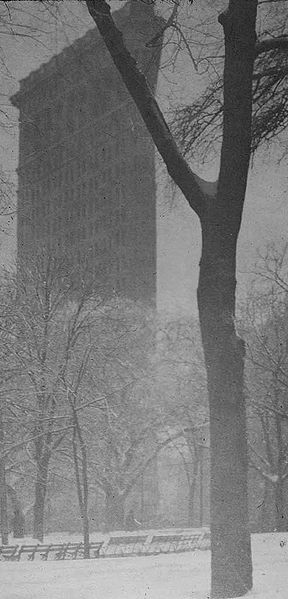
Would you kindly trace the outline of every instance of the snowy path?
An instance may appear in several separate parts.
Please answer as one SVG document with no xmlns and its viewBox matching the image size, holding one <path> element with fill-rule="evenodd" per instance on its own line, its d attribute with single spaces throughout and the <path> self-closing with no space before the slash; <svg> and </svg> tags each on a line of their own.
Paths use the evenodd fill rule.
<svg viewBox="0 0 288 599">
<path fill-rule="evenodd" d="M 210 572 L 208 551 L 197 551 L 197 552 L 144 557 L 114 558 L 86 561 L 38 562 L 0 563 L 0 599 L 209 599 L 209 578 Z M 257 535 L 253 537 L 254 563 L 254 591 L 248 595 L 249 599 L 288 599 L 288 533 L 283 534 Z"/>
</svg>

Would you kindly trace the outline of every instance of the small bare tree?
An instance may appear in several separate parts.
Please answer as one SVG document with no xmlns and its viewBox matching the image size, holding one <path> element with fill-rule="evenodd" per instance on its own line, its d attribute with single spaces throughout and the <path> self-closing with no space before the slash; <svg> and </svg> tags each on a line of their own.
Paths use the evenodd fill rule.
<svg viewBox="0 0 288 599">
<path fill-rule="evenodd" d="M 181 458 L 187 481 L 188 489 L 188 525 L 192 527 L 195 520 L 194 508 L 197 479 L 199 480 L 201 494 L 201 475 L 203 463 L 203 448 L 209 449 L 208 413 L 205 367 L 201 344 L 199 327 L 193 319 L 179 318 L 174 320 L 159 321 L 157 356 L 157 372 L 158 376 L 157 395 L 158 402 L 162 409 L 162 427 L 169 427 L 171 431 L 179 432 L 179 437 L 174 440 L 173 445 Z M 200 520 L 202 525 L 202 518 L 200 509 Z"/>
<path fill-rule="evenodd" d="M 18 401 L 26 413 L 27 433 L 25 448 L 35 465 L 36 477 L 35 483 L 34 526 L 33 534 L 36 539 L 43 540 L 44 528 L 44 511 L 50 460 L 52 453 L 57 450 L 72 427 L 69 420 L 70 414 L 67 404 L 63 399 L 63 379 L 72 361 L 75 366 L 75 355 L 79 347 L 80 338 L 87 326 L 83 313 L 91 294 L 86 288 L 74 293 L 72 302 L 73 291 L 70 278 L 57 260 L 43 253 L 28 265 L 19 265 L 14 290 L 14 297 L 8 308 L 6 326 L 8 321 L 10 338 L 9 349 L 17 374 L 15 379 Z"/>
<path fill-rule="evenodd" d="M 288 477 L 288 336 L 287 324 L 288 290 L 287 245 L 279 248 L 273 246 L 269 247 L 258 268 L 258 275 L 245 308 L 245 318 L 247 330 L 248 360 L 247 370 L 248 374 L 249 410 L 251 424 L 250 457 L 250 466 L 260 474 L 265 484 L 262 513 L 268 512 L 266 504 L 269 496 L 274 495 L 275 519 L 270 525 L 280 531 L 286 530 L 288 517 L 286 513 L 285 499 Z"/>
</svg>

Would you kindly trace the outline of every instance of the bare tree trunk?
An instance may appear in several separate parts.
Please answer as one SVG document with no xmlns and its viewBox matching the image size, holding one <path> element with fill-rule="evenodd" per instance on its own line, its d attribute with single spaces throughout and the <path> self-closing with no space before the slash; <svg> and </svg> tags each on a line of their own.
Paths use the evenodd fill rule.
<svg viewBox="0 0 288 599">
<path fill-rule="evenodd" d="M 80 511 L 82 522 L 84 553 L 84 559 L 90 559 L 90 538 L 89 529 L 88 506 L 88 480 L 87 457 L 85 444 L 80 431 L 80 438 L 79 435 L 79 425 L 75 410 L 74 412 L 74 418 L 76 415 L 77 425 L 73 432 L 73 438 L 72 442 L 75 473 L 77 492 Z M 82 458 L 82 476 L 80 472 L 79 463 L 77 452 L 76 430 L 77 430 L 80 446 Z M 82 477 L 82 483 L 80 482 Z"/>
<path fill-rule="evenodd" d="M 276 527 L 277 531 L 281 532 L 286 530 L 287 524 L 284 512 L 283 480 L 282 474 L 283 470 L 283 466 L 285 466 L 286 458 L 286 452 L 284 448 L 283 434 L 282 429 L 282 419 L 277 414 L 275 418 L 276 430 L 276 435 L 278 450 L 277 469 L 278 477 L 275 488 L 275 495 L 276 517 Z M 277 408 L 281 403 L 279 396 L 279 385 L 277 385 L 277 378 L 275 384 L 275 396 Z"/>
<path fill-rule="evenodd" d="M 203 503 L 203 493 L 204 489 L 203 488 L 204 484 L 203 475 L 203 461 L 204 457 L 203 448 L 200 448 L 200 454 L 199 475 L 199 526 L 202 527 L 204 518 L 203 517 L 204 506 Z"/>
<path fill-rule="evenodd" d="M 246 416 L 243 389 L 244 357 L 244 343 L 237 337 L 234 322 L 235 298 L 235 263 L 236 241 L 225 228 L 224 218 L 216 214 L 213 209 L 212 221 L 202 228 L 203 243 L 198 292 L 198 302 L 201 330 L 207 373 L 210 413 L 211 486 L 210 492 L 212 568 L 212 597 L 233 597 L 245 594 L 252 585 L 251 555 L 248 510 L 247 451 Z"/>
<path fill-rule="evenodd" d="M 279 532 L 283 532 L 287 531 L 287 518 L 285 517 L 284 500 L 284 496 L 283 481 L 280 476 L 275 486 L 275 495 L 276 517 L 276 530 Z"/>
<path fill-rule="evenodd" d="M 188 527 L 193 527 L 195 523 L 194 516 L 195 518 L 194 509 L 195 490 L 196 482 L 194 478 L 190 485 L 189 483 L 188 498 Z"/>
<path fill-rule="evenodd" d="M 118 491 L 110 487 L 106 489 L 105 493 L 106 505 L 106 512 L 105 517 L 106 523 L 106 527 L 108 531 L 119 530 L 124 530 L 125 526 L 125 501 Z"/>
<path fill-rule="evenodd" d="M 6 479 L 5 468 L 5 464 L 3 458 L 0 461 L 0 503 L 1 525 L 1 541 L 2 545 L 8 545 L 8 521 L 7 498 Z"/>
<path fill-rule="evenodd" d="M 17 501 L 14 505 L 13 526 L 13 536 L 16 538 L 24 538 L 25 534 L 25 517 L 19 501 Z"/>
<path fill-rule="evenodd" d="M 83 530 L 84 552 L 84 558 L 89 560 L 90 556 L 90 544 L 89 529 L 88 506 L 88 483 L 87 460 L 87 456 L 86 449 L 85 445 L 80 443 L 81 444 L 82 460 L 82 473 L 83 495 Z"/>
<path fill-rule="evenodd" d="M 9 485 L 6 485 L 7 493 L 7 498 L 9 497 L 11 504 L 12 502 L 13 514 L 13 520 L 12 524 L 13 536 L 16 538 L 23 538 L 25 535 L 25 518 L 21 504 L 17 497 L 17 494 L 14 488 Z"/>
<path fill-rule="evenodd" d="M 88 10 L 97 25 L 115 64 L 139 110 L 170 175 L 201 220 L 203 245 L 198 292 L 198 302 L 201 331 L 207 372 L 211 425 L 211 533 L 212 567 L 211 594 L 214 599 L 242 596 L 252 588 L 252 563 L 248 516 L 246 419 L 243 387 L 244 345 L 237 337 L 234 324 L 235 302 L 236 245 L 240 228 L 246 189 L 251 149 L 252 84 L 256 37 L 255 27 L 257 11 L 257 0 L 230 0 L 226 10 L 218 16 L 223 27 L 225 42 L 223 132 L 219 177 L 216 198 L 206 197 L 188 165 L 178 151 L 175 142 L 159 108 L 136 64 L 127 51 L 123 43 L 123 38 L 111 19 L 109 5 L 104 1 L 86 0 Z"/>
<path fill-rule="evenodd" d="M 0 408 L 0 505 L 1 527 L 1 539 L 2 545 L 8 545 L 8 521 L 7 498 L 6 473 L 5 470 L 4 445 L 4 429 L 3 420 L 2 405 Z"/>
<path fill-rule="evenodd" d="M 144 473 L 142 473 L 141 478 L 141 503 L 141 507 L 140 511 L 141 515 L 141 522 L 144 523 L 145 519 L 145 477 Z"/>
<path fill-rule="evenodd" d="M 37 470 L 35 488 L 35 499 L 33 511 L 34 512 L 33 531 L 33 538 L 43 542 L 44 534 L 45 501 L 47 488 L 48 477 L 48 473 L 49 457 L 47 453 L 38 461 L 37 466 Z"/>
<path fill-rule="evenodd" d="M 195 494 L 197 478 L 199 467 L 199 448 L 196 448 L 196 443 L 194 443 L 194 447 L 193 458 L 194 456 L 193 465 L 193 472 L 191 473 L 190 480 L 188 477 L 188 483 L 189 487 L 188 494 L 188 527 L 193 527 L 195 524 L 195 512 L 194 508 Z"/>
<path fill-rule="evenodd" d="M 265 478 L 264 481 L 264 485 L 263 500 L 261 508 L 261 532 L 265 532 L 269 530 L 270 530 L 269 525 L 269 519 L 270 521 L 271 523 L 271 517 L 269 518 L 269 513 L 270 493 L 269 493 L 271 485 Z"/>
</svg>

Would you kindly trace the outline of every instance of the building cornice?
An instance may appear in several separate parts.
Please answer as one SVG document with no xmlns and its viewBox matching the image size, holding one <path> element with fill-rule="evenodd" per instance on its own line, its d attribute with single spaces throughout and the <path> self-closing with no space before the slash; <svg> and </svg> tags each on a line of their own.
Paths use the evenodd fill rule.
<svg viewBox="0 0 288 599">
<path fill-rule="evenodd" d="M 13 106 L 20 108 L 22 102 L 25 96 L 31 96 L 35 88 L 41 85 L 45 81 L 55 78 L 55 76 L 66 69 L 68 64 L 72 67 L 76 55 L 79 57 L 89 51 L 92 47 L 103 46 L 103 39 L 95 26 L 87 31 L 85 35 L 77 39 L 71 44 L 63 49 L 60 53 L 52 57 L 48 62 L 44 63 L 37 69 L 33 71 L 26 77 L 20 81 L 20 88 L 10 99 Z M 153 6 L 147 5 L 143 13 L 143 6 L 137 18 L 136 4 L 135 0 L 129 0 L 126 4 L 112 14 L 118 28 L 125 34 L 126 29 L 131 30 L 131 17 L 133 20 L 133 27 L 141 31 L 141 27 L 147 18 L 151 18 L 152 14 L 154 19 Z M 159 24 L 163 22 L 159 17 Z M 155 27 L 153 22 L 152 32 Z"/>
</svg>

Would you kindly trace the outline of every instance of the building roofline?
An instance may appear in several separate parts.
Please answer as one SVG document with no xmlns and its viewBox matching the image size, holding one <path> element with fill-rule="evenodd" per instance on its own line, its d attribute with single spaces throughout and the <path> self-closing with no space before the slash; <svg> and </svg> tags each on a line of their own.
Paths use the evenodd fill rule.
<svg viewBox="0 0 288 599">
<path fill-rule="evenodd" d="M 93 45 L 102 44 L 102 38 L 99 33 L 97 27 L 93 27 L 86 32 L 83 36 L 77 39 L 71 44 L 65 47 L 62 51 L 55 55 L 48 61 L 32 72 L 26 77 L 20 80 L 20 89 L 10 97 L 10 101 L 13 106 L 19 108 L 23 97 L 28 93 L 30 94 L 33 88 L 37 87 L 41 83 L 56 74 L 58 70 L 64 67 L 71 59 L 75 53 L 85 53 Z M 124 28 L 129 18 L 133 4 L 136 7 L 133 0 L 128 0 L 123 7 L 113 12 L 113 17 L 117 25 L 120 29 Z M 153 9 L 153 4 L 147 4 L 143 2 L 144 10 L 151 12 Z"/>
<path fill-rule="evenodd" d="M 22 99 L 27 93 L 31 93 L 31 90 L 36 87 L 41 83 L 57 73 L 58 69 L 62 67 L 71 60 L 72 54 L 76 52 L 85 52 L 98 37 L 96 28 L 88 30 L 84 36 L 74 41 L 71 45 L 66 47 L 58 54 L 53 56 L 49 61 L 42 63 L 40 67 L 33 71 L 26 77 L 20 80 L 20 89 L 9 98 L 13 106 L 19 107 Z M 97 42 L 100 42 L 99 37 Z"/>
</svg>

